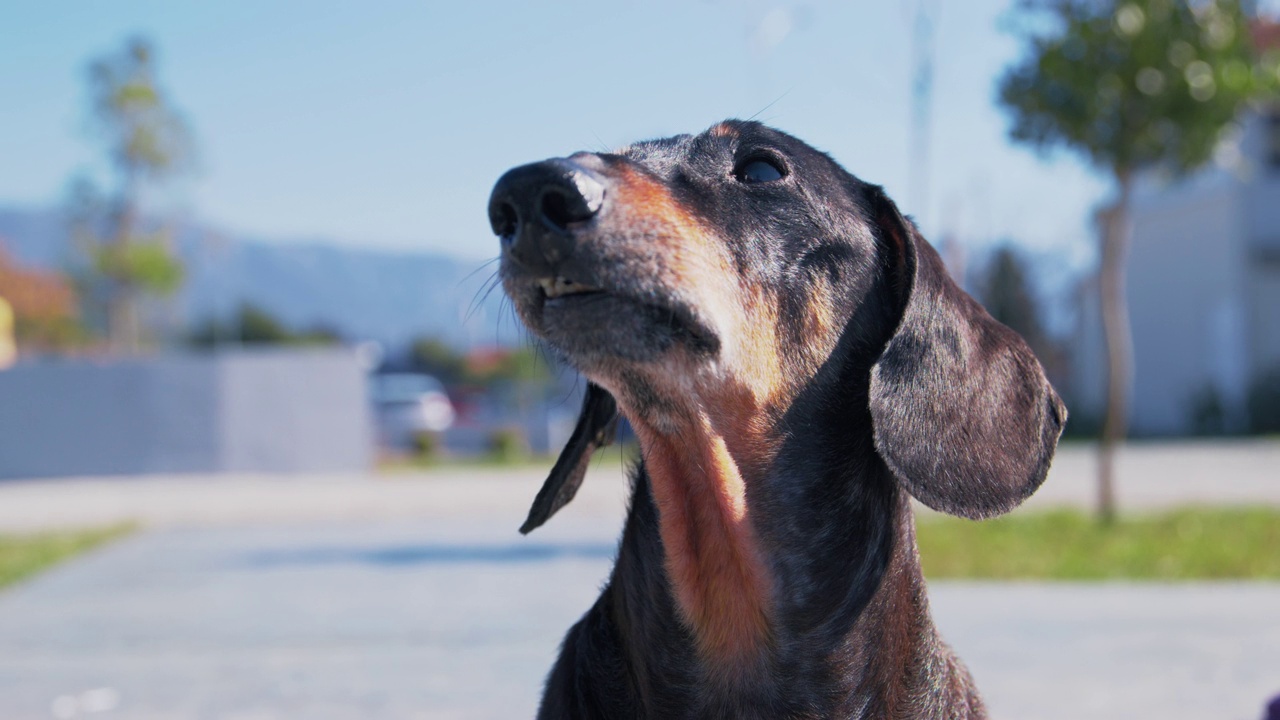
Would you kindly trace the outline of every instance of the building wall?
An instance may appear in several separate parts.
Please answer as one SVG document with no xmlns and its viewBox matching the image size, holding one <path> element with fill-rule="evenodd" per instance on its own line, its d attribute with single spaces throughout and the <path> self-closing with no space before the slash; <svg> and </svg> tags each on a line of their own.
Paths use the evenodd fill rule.
<svg viewBox="0 0 1280 720">
<path fill-rule="evenodd" d="M 112 361 L 50 361 L 20 364 L 0 374 L 0 478 L 165 473 L 251 472 L 347 472 L 367 470 L 372 462 L 371 431 L 364 375 L 353 354 L 344 350 L 264 350 Z"/>
<path fill-rule="evenodd" d="M 1240 423 L 1244 391 L 1249 379 L 1246 275 L 1242 260 L 1244 231 L 1237 183 L 1230 177 L 1217 174 L 1152 193 L 1135 204 L 1131 255 L 1127 266 L 1135 364 L 1131 422 L 1136 434 L 1172 434 L 1192 430 L 1192 406 L 1195 395 L 1212 388 L 1226 406 L 1230 423 Z"/>
<path fill-rule="evenodd" d="M 1263 373 L 1280 364 L 1280 108 L 1270 108 L 1268 112 L 1253 114 L 1247 123 L 1242 149 L 1249 162 L 1248 182 L 1242 190 L 1248 247 L 1247 310 L 1250 340 L 1249 357 L 1252 375 Z"/>
<path fill-rule="evenodd" d="M 1250 273 L 1249 321 L 1253 331 L 1250 340 L 1250 365 L 1254 376 L 1280 366 L 1280 257 L 1268 258 L 1253 263 Z"/>
<path fill-rule="evenodd" d="M 1244 130 L 1240 143 L 1243 183 L 1241 188 L 1244 229 L 1251 248 L 1268 255 L 1280 254 L 1280 161 L 1280 147 L 1272 147 L 1280 142 L 1280 132 L 1272 129 L 1272 122 L 1280 129 L 1280 107 L 1264 113 L 1252 113 L 1243 124 Z M 1275 113 L 1278 119 L 1272 119 L 1271 113 Z"/>
<path fill-rule="evenodd" d="M 1224 405 L 1228 430 L 1245 428 L 1245 401 L 1249 385 L 1256 375 L 1280 362 L 1280 108 L 1263 108 L 1242 118 L 1240 135 L 1209 167 L 1174 183 L 1151 174 L 1142 178 L 1134 205 L 1132 250 L 1126 266 L 1135 358 L 1135 375 L 1130 417 L 1135 434 L 1179 434 L 1193 430 L 1190 412 L 1194 394 L 1211 387 Z M 1095 284 L 1084 282 L 1073 352 L 1073 396 L 1077 410 L 1100 418 L 1105 400 L 1105 355 Z"/>
</svg>

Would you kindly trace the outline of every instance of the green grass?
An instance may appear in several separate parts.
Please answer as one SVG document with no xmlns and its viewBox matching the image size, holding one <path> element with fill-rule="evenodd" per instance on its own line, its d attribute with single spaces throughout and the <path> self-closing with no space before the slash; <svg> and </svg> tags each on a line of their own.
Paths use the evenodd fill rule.
<svg viewBox="0 0 1280 720">
<path fill-rule="evenodd" d="M 918 525 L 918 540 L 925 575 L 930 578 L 1088 580 L 1123 579 L 1176 581 L 1181 580 L 1280 579 L 1280 510 L 1269 508 L 1189 508 L 1156 514 L 1121 517 L 1112 526 L 1103 526 L 1092 515 L 1076 510 L 1022 513 L 981 523 L 941 516 L 922 518 Z"/>
<path fill-rule="evenodd" d="M 11 534 L 0 534 L 0 588 L 10 585 L 52 565 L 111 540 L 124 536 L 135 528 L 130 525 L 115 525 L 106 527 L 75 531 L 49 532 L 17 535 Z"/>
</svg>

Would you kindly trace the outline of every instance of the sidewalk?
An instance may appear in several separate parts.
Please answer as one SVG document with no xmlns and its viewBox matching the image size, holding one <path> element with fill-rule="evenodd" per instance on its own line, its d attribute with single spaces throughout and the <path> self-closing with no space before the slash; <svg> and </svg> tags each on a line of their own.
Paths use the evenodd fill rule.
<svg viewBox="0 0 1280 720">
<path fill-rule="evenodd" d="M 64 717 L 145 720 L 210 719 L 431 720 L 506 720 L 530 717 L 563 633 L 593 601 L 610 567 L 614 540 L 587 524 L 557 520 L 535 535 L 521 539 L 509 524 L 485 520 L 235 528 L 173 528 L 142 533 L 0 594 L 0 717 L 11 720 L 49 719 L 53 705 L 111 701 L 109 711 Z M 929 596 L 939 628 L 969 665 L 997 720 L 1131 720 L 1135 718 L 1259 720 L 1264 699 L 1280 692 L 1280 584 L 1193 585 L 933 583 Z"/>
<path fill-rule="evenodd" d="M 592 602 L 609 570 L 628 490 L 620 467 L 601 464 L 589 476 L 577 501 L 529 538 L 515 532 L 542 480 L 542 469 L 452 471 L 413 475 L 312 478 L 220 477 L 92 479 L 0 483 L 0 531 L 91 525 L 133 519 L 147 530 L 0 593 L 0 718 L 183 719 L 501 719 L 530 717 L 563 633 Z M 1147 584 L 935 583 L 929 588 L 933 612 L 943 634 L 970 666 L 996 720 L 1259 719 L 1265 699 L 1280 693 L 1280 583 Z M 1121 455 L 1120 499 L 1127 509 L 1148 509 L 1194 502 L 1280 502 L 1280 443 L 1131 446 Z M 1093 492 L 1091 447 L 1066 446 L 1032 507 L 1091 504 Z"/>
<path fill-rule="evenodd" d="M 199 476 L 0 481 L 0 532 L 138 521 L 152 527 L 214 526 L 244 524 L 445 518 L 477 514 L 503 518 L 514 527 L 518 526 L 551 464 L 515 469 L 449 469 L 420 473 L 326 477 Z M 1122 510 L 1146 510 L 1191 503 L 1280 505 L 1280 442 L 1273 441 L 1135 443 L 1121 450 L 1118 463 L 1118 497 Z M 1067 444 L 1060 448 L 1046 484 L 1026 503 L 1029 509 L 1063 504 L 1091 508 L 1095 492 L 1095 450 L 1091 445 Z M 623 470 L 618 463 L 596 462 L 574 503 L 561 514 L 595 521 L 610 535 L 619 528 L 628 490 Z"/>
</svg>

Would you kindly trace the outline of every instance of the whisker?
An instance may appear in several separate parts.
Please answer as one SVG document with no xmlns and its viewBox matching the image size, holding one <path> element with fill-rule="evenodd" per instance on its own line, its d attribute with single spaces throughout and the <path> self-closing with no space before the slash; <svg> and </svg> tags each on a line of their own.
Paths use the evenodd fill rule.
<svg viewBox="0 0 1280 720">
<path fill-rule="evenodd" d="M 484 262 L 477 267 L 458 281 L 457 286 L 461 286 L 465 282 L 490 265 L 500 261 L 502 257 L 498 256 Z"/>
<path fill-rule="evenodd" d="M 464 323 L 469 321 L 488 299 L 491 294 L 500 284 L 500 279 L 496 271 L 477 292 L 468 308 L 468 310 L 464 317 Z"/>
<path fill-rule="evenodd" d="M 755 113 L 746 119 L 750 121 L 754 120 L 790 94 L 798 85 L 798 83 L 785 91 L 779 96 Z"/>
</svg>

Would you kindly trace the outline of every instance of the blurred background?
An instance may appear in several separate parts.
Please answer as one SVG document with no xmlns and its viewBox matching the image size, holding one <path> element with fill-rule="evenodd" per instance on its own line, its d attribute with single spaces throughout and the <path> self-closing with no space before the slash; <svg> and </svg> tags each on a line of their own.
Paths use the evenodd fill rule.
<svg viewBox="0 0 1280 720">
<path fill-rule="evenodd" d="M 884 3 L 756 0 L 548 3 L 47 3 L 0 8 L 0 587 L 0 717 L 529 717 L 562 632 L 588 607 L 607 571 L 625 502 L 630 436 L 601 456 L 577 503 L 528 541 L 513 532 L 574 422 L 585 383 L 526 335 L 496 286 L 497 250 L 484 210 L 492 182 L 514 164 L 703 129 L 727 117 L 759 119 L 823 149 L 860 178 L 883 185 L 940 251 L 955 279 L 1032 345 L 1071 410 L 1070 425 L 1048 483 L 1024 511 L 983 526 L 922 514 L 920 541 L 942 631 L 971 663 L 997 717 L 1259 717 L 1280 688 L 1280 309 L 1280 2 L 1258 0 L 906 0 Z"/>
</svg>

